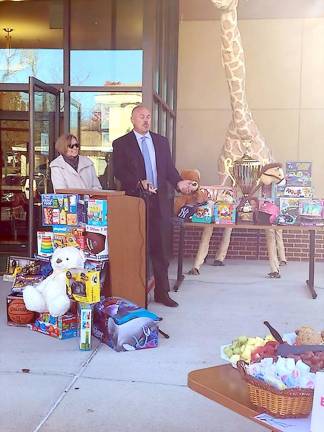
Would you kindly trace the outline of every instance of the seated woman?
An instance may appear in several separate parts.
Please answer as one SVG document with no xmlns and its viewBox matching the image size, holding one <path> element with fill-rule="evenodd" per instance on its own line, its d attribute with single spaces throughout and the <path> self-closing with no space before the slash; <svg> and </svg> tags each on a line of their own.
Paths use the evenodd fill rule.
<svg viewBox="0 0 324 432">
<path fill-rule="evenodd" d="M 80 145 L 76 137 L 70 133 L 65 135 L 61 135 L 56 141 L 55 148 L 60 155 L 50 163 L 51 173 L 51 178 L 54 190 L 61 189 L 103 189 L 97 177 L 93 163 L 88 157 L 79 155 Z"/>
</svg>

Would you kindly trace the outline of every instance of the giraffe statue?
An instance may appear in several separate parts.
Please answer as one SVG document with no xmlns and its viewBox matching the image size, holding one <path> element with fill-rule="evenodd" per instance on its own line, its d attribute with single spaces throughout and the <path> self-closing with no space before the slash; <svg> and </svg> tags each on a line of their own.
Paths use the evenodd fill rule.
<svg viewBox="0 0 324 432">
<path fill-rule="evenodd" d="M 237 12 L 238 0 L 211 0 L 221 12 L 220 22 L 221 26 L 221 50 L 222 62 L 225 72 L 227 84 L 229 89 L 232 118 L 225 136 L 225 141 L 218 164 L 219 184 L 226 185 L 229 181 L 229 176 L 225 166 L 231 164 L 236 160 L 247 154 L 254 159 L 258 160 L 264 165 L 273 161 L 272 154 L 257 126 L 253 118 L 247 102 L 245 86 L 246 75 L 244 54 L 240 32 L 238 27 Z M 205 226 L 202 235 L 193 268 L 188 273 L 193 274 L 199 274 L 199 269 L 208 254 L 209 243 L 213 232 L 213 226 Z M 224 228 L 223 237 L 214 261 L 214 265 L 222 265 L 227 253 L 230 241 L 232 228 Z M 266 230 L 268 250 L 270 259 L 271 273 L 279 273 L 279 261 L 271 258 L 274 254 L 274 247 L 275 243 L 269 236 L 276 236 L 277 232 L 273 230 Z M 280 261 L 286 262 L 283 246 L 277 249 L 281 252 Z M 283 235 L 279 233 L 279 243 Z"/>
</svg>

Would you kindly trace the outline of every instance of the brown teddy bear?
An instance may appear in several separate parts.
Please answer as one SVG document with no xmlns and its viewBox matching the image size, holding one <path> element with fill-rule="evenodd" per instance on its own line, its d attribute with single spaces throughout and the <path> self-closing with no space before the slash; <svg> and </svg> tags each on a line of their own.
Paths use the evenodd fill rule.
<svg viewBox="0 0 324 432">
<path fill-rule="evenodd" d="M 296 342 L 297 345 L 315 345 L 324 344 L 324 331 L 320 332 L 318 332 L 312 328 L 307 326 L 303 326 L 295 331 L 297 335 Z"/>
<path fill-rule="evenodd" d="M 193 204 L 199 204 L 205 202 L 208 198 L 208 193 L 206 190 L 200 189 L 200 171 L 197 169 L 184 169 L 180 174 L 183 180 L 190 180 L 198 185 L 197 186 L 196 191 L 188 195 L 181 194 L 175 197 L 174 204 L 174 211 L 175 215 L 178 215 L 179 211 L 183 206 Z"/>
</svg>

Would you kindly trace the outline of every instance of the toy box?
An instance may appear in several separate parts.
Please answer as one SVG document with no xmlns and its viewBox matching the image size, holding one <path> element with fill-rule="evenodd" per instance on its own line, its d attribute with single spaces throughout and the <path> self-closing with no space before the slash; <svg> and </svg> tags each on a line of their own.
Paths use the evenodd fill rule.
<svg viewBox="0 0 324 432">
<path fill-rule="evenodd" d="M 318 199 L 306 199 L 300 202 L 299 208 L 300 222 L 302 225 L 313 225 L 324 226 L 323 201 Z"/>
<path fill-rule="evenodd" d="M 313 194 L 313 192 L 311 187 L 297 186 L 286 186 L 284 189 L 284 196 L 288 197 L 305 198 L 312 198 Z"/>
<path fill-rule="evenodd" d="M 280 197 L 279 201 L 280 203 L 280 213 L 278 217 L 278 224 L 281 225 L 285 225 L 298 224 L 299 222 L 299 206 L 301 201 L 305 199 L 301 198 L 298 198 Z"/>
<path fill-rule="evenodd" d="M 192 217 L 192 222 L 205 223 L 212 223 L 214 219 L 214 202 L 210 200 L 207 204 L 203 204 L 196 208 L 195 212 Z"/>
<path fill-rule="evenodd" d="M 236 208 L 234 204 L 231 204 L 227 202 L 216 202 L 214 208 L 214 216 L 215 224 L 235 224 L 236 216 Z"/>
<path fill-rule="evenodd" d="M 77 213 L 77 209 L 78 195 L 68 194 L 42 194 L 42 218 L 44 226 L 59 225 L 65 225 L 76 226 L 78 223 Z"/>
<path fill-rule="evenodd" d="M 93 199 L 89 198 L 87 202 L 87 225 L 94 226 L 103 227 L 107 227 L 107 213 L 108 215 L 107 201 L 105 200 L 97 199 Z"/>
<path fill-rule="evenodd" d="M 158 322 L 160 319 L 157 315 L 124 299 L 116 297 L 109 297 L 94 306 L 94 313 L 93 334 L 103 342 L 116 351 L 130 351 L 150 348 L 154 348 L 158 346 Z"/>
<path fill-rule="evenodd" d="M 26 326 L 29 324 L 34 322 L 36 318 L 35 312 L 27 310 L 21 293 L 19 294 L 11 294 L 7 296 L 7 324 L 13 326 Z"/>
<path fill-rule="evenodd" d="M 84 303 L 95 303 L 100 301 L 100 272 L 95 270 L 77 269 L 71 269 L 66 272 L 66 282 L 67 292 L 68 296 L 76 301 Z"/>
<path fill-rule="evenodd" d="M 92 310 L 90 305 L 86 304 L 80 304 L 80 344 L 79 346 L 80 350 L 91 350 L 91 346 L 92 320 Z"/>
<path fill-rule="evenodd" d="M 13 283 L 11 291 L 14 293 L 22 293 L 25 287 L 29 285 L 36 285 L 43 281 L 46 277 L 43 275 L 31 275 L 25 274 L 19 273 L 21 274 L 17 274 Z"/>
<path fill-rule="evenodd" d="M 54 251 L 54 236 L 53 232 L 45 231 L 37 231 L 37 252 L 39 256 L 47 257 L 51 257 Z"/>
<path fill-rule="evenodd" d="M 9 256 L 7 260 L 6 268 L 6 272 L 3 276 L 3 281 L 10 281 L 14 282 L 15 279 L 18 274 L 31 275 L 41 275 L 47 277 L 52 271 L 50 263 L 44 258 L 30 258 L 13 256 Z"/>
<path fill-rule="evenodd" d="M 107 260 L 109 255 L 108 248 L 108 234 L 107 227 L 101 227 L 86 225 L 85 230 L 84 236 L 85 240 L 85 247 L 84 251 L 88 259 L 99 260 Z"/>
<path fill-rule="evenodd" d="M 63 227 L 59 226 L 53 226 L 53 245 L 55 250 L 58 247 L 62 247 L 71 246 L 83 250 L 85 249 L 85 239 L 84 234 L 86 229 L 82 227 L 71 227 L 67 226 Z"/>
<path fill-rule="evenodd" d="M 79 321 L 77 315 L 72 313 L 68 313 L 64 315 L 59 317 L 53 317 L 47 312 L 41 313 L 34 323 L 28 326 L 33 330 L 59 339 L 66 339 L 78 336 Z"/>
<path fill-rule="evenodd" d="M 312 162 L 288 161 L 286 163 L 286 178 L 287 186 L 311 187 L 312 171 Z"/>
</svg>

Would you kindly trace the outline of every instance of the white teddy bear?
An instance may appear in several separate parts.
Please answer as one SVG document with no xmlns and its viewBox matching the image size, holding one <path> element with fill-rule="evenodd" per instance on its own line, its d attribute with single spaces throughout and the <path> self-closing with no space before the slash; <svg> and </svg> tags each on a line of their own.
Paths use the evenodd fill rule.
<svg viewBox="0 0 324 432">
<path fill-rule="evenodd" d="M 70 300 L 66 293 L 66 271 L 72 268 L 84 268 L 85 258 L 83 252 L 74 247 L 66 247 L 64 248 L 57 248 L 54 252 L 51 259 L 51 264 L 54 272 L 47 277 L 47 278 L 37 285 L 24 287 L 23 295 L 24 301 L 27 309 L 36 312 L 48 312 L 55 317 L 63 315 L 70 309 Z"/>
</svg>

